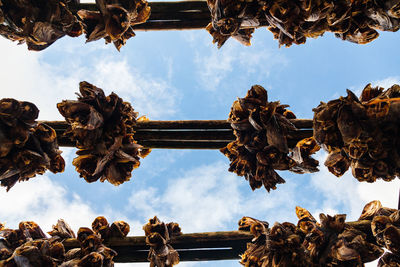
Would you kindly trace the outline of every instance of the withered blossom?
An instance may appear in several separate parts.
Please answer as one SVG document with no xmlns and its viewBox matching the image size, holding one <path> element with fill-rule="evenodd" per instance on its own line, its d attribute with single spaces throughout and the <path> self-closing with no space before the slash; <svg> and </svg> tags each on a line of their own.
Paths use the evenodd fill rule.
<svg viewBox="0 0 400 267">
<path fill-rule="evenodd" d="M 24 101 L 19 101 L 9 98 L 0 99 L 0 141 L 1 145 L 0 150 L 0 185 L 6 187 L 7 191 L 18 182 L 28 180 L 38 174 L 42 174 L 47 170 L 56 173 L 64 171 L 65 164 L 64 160 L 61 156 L 61 152 L 58 148 L 57 138 L 55 130 L 43 123 L 36 123 L 39 112 L 38 108 L 32 103 Z"/>
<path fill-rule="evenodd" d="M 281 105 L 279 101 L 269 102 L 267 92 L 262 86 L 254 85 L 248 92 L 246 96 L 235 101 L 232 105 L 228 120 L 231 124 L 236 140 L 230 143 L 225 147 L 220 150 L 231 161 L 229 171 L 233 172 L 249 181 L 250 187 L 254 190 L 264 185 L 268 192 L 272 189 L 276 189 L 276 185 L 286 182 L 275 170 L 289 170 L 297 173 L 312 172 L 318 171 L 318 162 L 310 157 L 312 153 L 316 152 L 319 148 L 313 139 L 306 139 L 299 142 L 293 150 L 289 149 L 288 140 L 288 135 L 299 130 L 291 123 L 289 119 L 294 119 L 295 115 L 287 109 L 288 105 Z"/>
<path fill-rule="evenodd" d="M 181 235 L 181 230 L 178 224 L 173 222 L 166 224 L 162 222 L 155 216 L 154 218 L 150 219 L 148 223 L 143 226 L 146 238 L 146 242 L 150 247 L 148 258 L 151 267 L 171 267 L 179 263 L 179 257 L 178 253 L 170 244 L 170 238 L 174 236 Z"/>
<path fill-rule="evenodd" d="M 130 230 L 130 228 L 129 224 L 123 221 L 116 221 L 111 224 L 111 227 L 105 217 L 101 216 L 99 216 L 93 221 L 92 226 L 93 231 L 101 236 L 101 239 L 106 241 L 111 238 L 122 238 L 127 236 Z"/>
<path fill-rule="evenodd" d="M 324 148 L 329 154 L 325 164 L 331 173 L 339 177 L 351 167 L 353 176 L 360 181 L 373 182 L 379 179 L 390 181 L 400 174 L 400 141 L 399 137 L 400 93 L 400 85 L 394 85 L 386 90 L 380 87 L 372 87 L 369 83 L 364 89 L 358 99 L 351 91 L 347 89 L 347 96 L 324 103 L 322 102 L 317 108 L 313 109 L 314 113 L 313 125 L 314 131 L 314 137 L 318 144 Z"/>
<path fill-rule="evenodd" d="M 69 6 L 73 0 L 52 0 L 42 1 L 20 0 L 8 0 L 0 2 L 0 35 L 6 38 L 19 43 L 26 43 L 29 50 L 39 51 L 48 47 L 56 41 L 66 35 L 73 37 L 79 36 L 83 31 L 82 25 L 77 18 L 71 11 Z"/>
<path fill-rule="evenodd" d="M 227 0 L 206 0 L 211 13 L 212 21 L 206 28 L 220 48 L 229 37 L 233 37 L 246 45 L 250 45 L 251 35 L 258 26 L 267 26 L 279 43 L 288 47 L 293 44 L 304 44 L 307 38 L 317 38 L 327 32 L 332 32 L 337 37 L 354 43 L 363 44 L 373 41 L 379 35 L 377 31 L 397 31 L 400 26 L 400 5 L 398 1 L 374 1 L 370 0 L 362 1 L 330 0 L 326 1 L 312 0 L 276 0 L 272 1 L 254 0 L 243 1 Z"/>
<path fill-rule="evenodd" d="M 239 222 L 239 230 L 250 231 L 254 237 L 251 243 L 247 243 L 247 249 L 241 257 L 241 264 L 245 266 L 265 267 L 288 266 L 309 266 L 313 267 L 326 266 L 362 266 L 366 263 L 376 260 L 383 254 L 382 243 L 375 241 L 368 228 L 358 226 L 358 221 L 348 225 L 345 221 L 347 215 L 341 214 L 333 216 L 321 214 L 319 224 L 306 208 L 296 207 L 296 213 L 299 219 L 297 225 L 288 222 L 276 223 L 270 229 L 268 223 L 244 216 Z M 373 223 L 371 224 L 371 219 L 381 213 L 385 213 L 390 209 L 379 207 L 380 201 L 374 201 L 366 205 L 360 218 L 364 220 L 362 225 L 371 225 L 374 232 Z M 397 266 L 388 264 L 398 261 L 397 250 L 392 248 L 393 254 L 386 253 L 380 260 L 379 266 Z M 393 241 L 397 234 L 392 234 L 393 225 L 389 227 L 385 226 Z M 369 224 L 364 223 L 368 217 Z M 393 212 L 391 216 L 396 217 Z M 393 247 L 398 248 L 398 244 Z"/>
<path fill-rule="evenodd" d="M 107 43 L 113 43 L 119 52 L 121 47 L 125 44 L 128 39 L 135 36 L 132 26 L 146 22 L 150 15 L 150 11 L 151 9 L 146 0 L 96 0 L 96 4 L 99 10 L 99 11 L 78 10 L 78 15 L 83 21 L 84 29 L 87 40 L 89 42 L 104 38 Z"/>
<path fill-rule="evenodd" d="M 52 238 L 48 239 L 39 226 L 35 222 L 29 221 L 19 223 L 19 228 L 14 230 L 12 229 L 4 228 L 0 230 L 0 266 L 58 266 L 63 261 L 65 252 L 63 244 L 57 240 Z"/>
<path fill-rule="evenodd" d="M 84 32 L 88 42 L 104 38 L 108 44 L 112 42 L 119 51 L 129 38 L 135 36 L 131 26 L 138 24 L 143 23 L 150 17 L 150 8 L 146 0 L 136 0 L 132 1 L 124 0 L 97 0 L 96 5 L 99 11 L 92 11 L 83 9 L 75 13 L 76 5 L 79 1 L 71 0 L 53 0 L 43 1 L 21 0 L 10 0 L 0 2 L 0 35 L 6 38 L 19 43 L 26 43 L 29 50 L 39 51 L 48 47 L 57 40 L 67 35 L 73 37 L 79 36 Z"/>
<path fill-rule="evenodd" d="M 3 226 L 0 231 L 0 266 L 8 267 L 21 266 L 57 266 L 70 267 L 85 266 L 108 267 L 114 266 L 113 258 L 118 254 L 115 251 L 105 246 L 101 236 L 97 233 L 88 228 L 81 227 L 76 235 L 81 248 L 73 248 L 67 251 L 64 247 L 62 241 L 68 238 L 75 238 L 75 234 L 64 220 L 59 219 L 56 225 L 53 225 L 53 230 L 49 232 L 50 238 L 47 237 L 36 223 L 32 222 L 21 222 L 17 230 L 8 229 Z M 119 224 L 123 224 L 128 228 L 130 227 L 125 223 L 119 220 Z"/>
<path fill-rule="evenodd" d="M 49 235 L 56 238 L 61 239 L 74 238 L 76 237 L 74 232 L 71 228 L 63 219 L 59 219 L 57 222 L 57 224 L 52 226 L 53 230 L 48 232 Z"/>
<path fill-rule="evenodd" d="M 143 148 L 137 144 L 133 137 L 136 123 L 137 114 L 128 102 L 125 102 L 113 92 L 106 97 L 103 90 L 87 82 L 81 82 L 77 101 L 69 100 L 65 100 L 57 104 L 58 110 L 65 118 L 69 126 L 65 135 L 75 142 L 78 149 L 77 154 L 78 156 L 73 160 L 73 164 L 82 177 L 89 183 L 99 180 L 104 183 L 105 179 L 114 185 L 119 185 L 130 179 L 132 171 L 140 165 L 139 158 L 148 154 L 142 152 Z"/>
</svg>

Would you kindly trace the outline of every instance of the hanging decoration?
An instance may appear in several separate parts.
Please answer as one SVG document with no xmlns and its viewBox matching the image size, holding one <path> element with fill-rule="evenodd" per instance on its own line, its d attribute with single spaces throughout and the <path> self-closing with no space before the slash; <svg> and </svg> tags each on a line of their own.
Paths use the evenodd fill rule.
<svg viewBox="0 0 400 267">
<path fill-rule="evenodd" d="M 130 180 L 131 172 L 140 165 L 139 158 L 148 155 L 148 149 L 142 151 L 142 146 L 138 145 L 134 139 L 134 128 L 136 124 L 137 114 L 128 102 L 124 102 L 115 92 L 106 97 L 103 90 L 87 82 L 81 82 L 77 101 L 69 100 L 65 100 L 57 104 L 58 110 L 65 118 L 69 125 L 64 135 L 76 142 L 77 152 L 77 156 L 72 162 L 80 176 L 90 183 L 99 180 L 102 182 L 107 181 L 114 185 L 119 185 Z"/>
</svg>

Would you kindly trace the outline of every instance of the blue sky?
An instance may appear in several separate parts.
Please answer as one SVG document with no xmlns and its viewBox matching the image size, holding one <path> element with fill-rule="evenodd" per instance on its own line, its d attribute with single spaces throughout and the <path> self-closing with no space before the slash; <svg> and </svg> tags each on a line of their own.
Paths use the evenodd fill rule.
<svg viewBox="0 0 400 267">
<path fill-rule="evenodd" d="M 137 32 L 118 53 L 112 45 L 106 45 L 101 41 L 85 44 L 84 38 L 63 38 L 42 52 L 28 52 L 24 44 L 19 46 L 1 37 L 0 42 L 3 63 L 0 68 L 1 96 L 34 102 L 41 111 L 39 120 L 61 120 L 55 105 L 65 99 L 75 99 L 79 81 L 84 80 L 104 89 L 107 94 L 113 91 L 132 104 L 139 114 L 157 120 L 210 119 L 226 119 L 233 101 L 238 97 L 243 97 L 253 84 L 260 84 L 268 90 L 269 98 L 290 105 L 290 109 L 300 118 L 312 118 L 312 109 L 322 102 L 344 95 L 346 87 L 358 93 L 368 82 L 386 87 L 400 82 L 400 58 L 396 53 L 400 39 L 400 33 L 382 33 L 378 39 L 367 45 L 358 45 L 337 39 L 330 33 L 321 38 L 308 40 L 304 45 L 278 48 L 278 43 L 266 29 L 257 29 L 249 48 L 231 39 L 219 50 L 212 43 L 212 38 L 205 30 L 189 31 Z M 271 222 L 288 220 L 295 222 L 295 205 L 309 209 L 316 216 L 321 212 L 332 214 L 347 213 L 349 221 L 357 219 L 365 203 L 379 198 L 385 206 L 396 207 L 400 184 L 398 180 L 391 183 L 380 182 L 373 184 L 359 183 L 348 173 L 339 179 L 330 174 L 323 165 L 325 153 L 318 153 L 321 172 L 311 175 L 298 175 L 287 172 L 280 173 L 287 182 L 269 194 L 262 189 L 252 192 L 247 182 L 242 178 L 228 172 L 229 161 L 217 150 L 169 150 L 155 149 L 133 173 L 131 181 L 117 187 L 107 183 L 87 183 L 79 177 L 71 163 L 75 150 L 62 148 L 68 165 L 64 173 L 55 175 L 48 173 L 17 185 L 8 192 L 0 191 L 0 206 L 1 221 L 5 221 L 9 227 L 16 227 L 20 220 L 35 220 L 46 232 L 58 218 L 63 218 L 77 230 L 79 226 L 89 226 L 96 216 L 105 215 L 110 221 L 123 219 L 129 222 L 134 235 L 143 235 L 141 227 L 151 217 L 158 215 L 162 220 L 179 222 L 185 233 L 237 229 L 237 221 L 243 216 L 251 216 Z M 237 261 L 204 263 L 181 263 L 180 266 L 238 266 Z M 148 264 L 124 264 L 116 266 L 147 266 Z"/>
</svg>

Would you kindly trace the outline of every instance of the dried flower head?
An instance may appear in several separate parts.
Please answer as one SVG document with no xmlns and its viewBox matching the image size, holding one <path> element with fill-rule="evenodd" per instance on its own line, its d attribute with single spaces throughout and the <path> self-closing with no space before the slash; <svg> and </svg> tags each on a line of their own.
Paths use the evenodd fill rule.
<svg viewBox="0 0 400 267">
<path fill-rule="evenodd" d="M 78 148 L 77 157 L 73 160 L 73 164 L 82 177 L 88 182 L 94 182 L 100 179 L 101 182 L 108 181 L 114 185 L 119 185 L 130 179 L 132 171 L 140 165 L 139 158 L 142 154 L 142 147 L 136 143 L 133 137 L 137 114 L 129 103 L 125 102 L 114 93 L 106 97 L 103 90 L 87 82 L 81 82 L 77 101 L 65 100 L 57 105 L 60 112 L 65 118 L 69 126 L 65 133 L 71 140 L 75 141 Z"/>
<path fill-rule="evenodd" d="M 295 0 L 266 1 L 260 0 L 241 1 L 227 0 L 208 0 L 207 4 L 211 12 L 212 21 L 206 28 L 213 37 L 213 42 L 218 42 L 218 47 L 222 46 L 229 37 L 233 37 L 246 45 L 250 44 L 251 35 L 258 26 L 267 26 L 279 43 L 288 47 L 293 44 L 304 44 L 307 38 L 317 38 L 327 32 L 333 32 L 337 38 L 360 44 L 368 43 L 379 37 L 377 30 L 386 31 L 397 31 L 400 26 L 400 15 L 398 1 L 388 1 L 384 3 L 373 1 L 317 1 Z"/>
<path fill-rule="evenodd" d="M 275 170 L 290 170 L 297 173 L 312 172 L 318 171 L 318 161 L 311 159 L 310 155 L 319 149 L 316 143 L 313 139 L 308 139 L 300 141 L 296 146 L 294 150 L 289 149 L 288 140 L 288 135 L 299 130 L 288 120 L 295 118 L 294 114 L 287 109 L 288 105 L 281 105 L 279 101 L 269 102 L 267 92 L 262 86 L 254 85 L 248 92 L 244 98 L 240 98 L 233 103 L 228 120 L 233 128 L 236 139 L 220 150 L 224 155 L 228 157 L 231 162 L 229 171 L 234 172 L 239 176 L 243 176 L 248 180 L 252 190 L 259 188 L 263 185 L 268 192 L 272 189 L 276 189 L 276 185 L 286 182 Z"/>
<path fill-rule="evenodd" d="M 400 142 L 398 120 L 400 113 L 400 86 L 394 85 L 385 91 L 379 87 L 372 87 L 369 83 L 364 89 L 359 99 L 351 91 L 347 90 L 348 95 L 319 105 L 314 111 L 314 138 L 329 154 L 325 164 L 331 173 L 339 177 L 351 167 L 353 176 L 360 181 L 373 182 L 379 179 L 390 181 L 399 175 L 400 165 L 399 146 Z"/>
<path fill-rule="evenodd" d="M 149 18 L 151 9 L 146 0 L 137 0 L 133 1 L 121 0 L 117 1 L 111 0 L 97 0 L 96 3 L 99 11 L 94 11 L 82 10 L 78 11 L 78 16 L 83 20 L 85 35 L 86 33 L 87 42 L 98 40 L 102 38 L 106 39 L 106 43 L 113 43 L 119 52 L 121 47 L 125 44 L 128 39 L 135 36 L 132 26 L 143 23 Z"/>
<path fill-rule="evenodd" d="M 24 1 L 12 0 L 0 3 L 0 34 L 6 38 L 20 43 L 26 43 L 29 50 L 39 51 L 48 47 L 56 41 L 66 35 L 73 37 L 81 35 L 83 31 L 82 24 L 78 21 L 77 17 L 73 15 L 69 7 L 70 0 L 25 1 Z"/>
<path fill-rule="evenodd" d="M 38 174 L 43 174 L 47 169 L 54 173 L 63 172 L 65 165 L 64 159 L 60 156 L 61 152 L 58 148 L 56 133 L 52 128 L 45 124 L 36 122 L 39 111 L 37 107 L 32 103 L 8 98 L 0 99 L 0 139 L 1 143 L 0 154 L 0 184 L 8 189 L 7 191 L 18 182 L 28 180 Z"/>
<path fill-rule="evenodd" d="M 150 262 L 150 266 L 165 267 L 171 267 L 179 263 L 179 257 L 178 252 L 169 244 L 171 236 L 176 236 L 182 234 L 179 225 L 176 223 L 172 223 L 166 224 L 162 222 L 156 217 L 153 217 L 146 225 L 142 226 L 146 236 L 146 242 L 150 247 L 148 258 Z"/>
</svg>

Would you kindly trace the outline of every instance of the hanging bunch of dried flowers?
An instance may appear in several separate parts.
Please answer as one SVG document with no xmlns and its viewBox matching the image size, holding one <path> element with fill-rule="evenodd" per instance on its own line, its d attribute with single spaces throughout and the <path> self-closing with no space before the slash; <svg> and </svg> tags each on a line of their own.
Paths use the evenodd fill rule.
<svg viewBox="0 0 400 267">
<path fill-rule="evenodd" d="M 297 225 L 288 222 L 276 223 L 270 229 L 267 222 L 260 221 L 249 217 L 243 217 L 239 222 L 239 230 L 251 231 L 255 238 L 247 245 L 247 249 L 242 256 L 241 264 L 245 266 L 258 266 L 262 267 L 285 266 L 364 266 L 364 264 L 378 259 L 384 252 L 383 248 L 390 250 L 379 261 L 378 266 L 396 266 L 384 264 L 399 264 L 398 253 L 400 246 L 398 218 L 399 211 L 383 207 L 379 201 L 372 201 L 366 205 L 358 221 L 350 223 L 345 223 L 346 215 L 342 214 L 333 216 L 320 214 L 320 223 L 304 208 L 296 207 L 296 213 L 299 220 Z"/>
<path fill-rule="evenodd" d="M 166 224 L 162 222 L 155 216 L 154 218 L 150 219 L 148 223 L 143 226 L 146 238 L 146 242 L 150 247 L 148 258 L 150 262 L 150 266 L 155 267 L 171 267 L 179 263 L 179 255 L 177 251 L 170 245 L 170 237 L 181 235 L 181 230 L 178 224 L 173 222 Z"/>
<path fill-rule="evenodd" d="M 400 26 L 400 4 L 396 1 L 348 1 L 344 0 L 334 1 L 301 0 L 267 1 L 260 0 L 240 1 L 231 0 L 227 1 L 217 0 L 206 0 L 211 13 L 212 22 L 206 27 L 220 48 L 230 36 L 249 46 L 251 35 L 258 26 L 267 26 L 281 45 L 289 46 L 293 44 L 304 44 L 307 38 L 316 38 L 327 32 L 333 32 L 336 37 L 355 43 L 362 44 L 370 42 L 379 36 L 377 30 L 386 31 L 397 31 Z"/>
<path fill-rule="evenodd" d="M 15 0 L 10 0 L 6 1 L 0 1 L 0 35 L 13 41 L 18 41 L 19 44 L 26 43 L 29 50 L 39 51 L 48 47 L 57 40 L 67 35 L 73 37 L 79 36 L 84 32 L 88 42 L 104 38 L 107 43 L 113 43 L 118 50 L 124 45 L 129 38 L 135 36 L 131 26 L 138 24 L 143 23 L 150 17 L 150 8 L 146 0 L 136 0 L 132 1 L 122 0 L 97 0 L 96 4 L 99 11 L 92 11 L 83 9 L 75 13 L 76 7 L 76 0 L 70 0 L 24 1 Z"/>
<path fill-rule="evenodd" d="M 45 124 L 36 121 L 40 110 L 32 103 L 24 101 L 19 101 L 9 98 L 0 99 L 0 137 L 1 141 L 0 158 L 0 184 L 8 189 L 7 191 L 18 182 L 28 180 L 38 174 L 42 174 L 47 170 L 56 173 L 64 171 L 65 164 L 64 160 L 61 156 L 61 152 L 58 148 L 56 132 L 52 128 Z"/>
<path fill-rule="evenodd" d="M 372 87 L 369 83 L 364 89 L 358 99 L 351 91 L 347 90 L 348 95 L 319 105 L 314 111 L 314 138 L 329 154 L 325 164 L 331 173 L 339 177 L 351 167 L 353 176 L 360 181 L 373 182 L 379 179 L 390 181 L 400 174 L 400 141 L 399 137 L 400 97 L 400 85 L 394 85 L 386 90 L 379 87 Z"/>
<path fill-rule="evenodd" d="M 279 101 L 269 102 L 267 92 L 262 86 L 254 85 L 248 92 L 244 98 L 240 98 L 234 102 L 228 120 L 231 124 L 236 140 L 230 143 L 220 151 L 231 160 L 229 171 L 233 172 L 249 181 L 252 190 L 259 188 L 263 185 L 268 192 L 272 189 L 276 189 L 276 185 L 286 182 L 275 170 L 289 170 L 297 173 L 312 172 L 318 171 L 318 162 L 309 156 L 320 149 L 312 138 L 302 140 L 296 145 L 294 149 L 289 149 L 288 142 L 288 138 L 290 134 L 299 130 L 289 121 L 296 117 L 291 111 L 287 109 L 288 105 L 281 105 Z"/>
<path fill-rule="evenodd" d="M 103 90 L 87 82 L 81 82 L 77 101 L 65 100 L 57 104 L 57 108 L 64 117 L 69 125 L 65 135 L 75 142 L 78 149 L 77 154 L 78 156 L 73 160 L 73 164 L 82 177 L 89 183 L 99 180 L 104 183 L 105 179 L 114 185 L 119 185 L 129 180 L 131 176 L 131 172 L 140 165 L 139 158 L 148 154 L 148 150 L 144 150 L 142 155 L 142 147 L 136 143 L 133 137 L 136 123 L 137 114 L 128 102 L 125 102 L 114 93 L 106 97 Z"/>
</svg>

